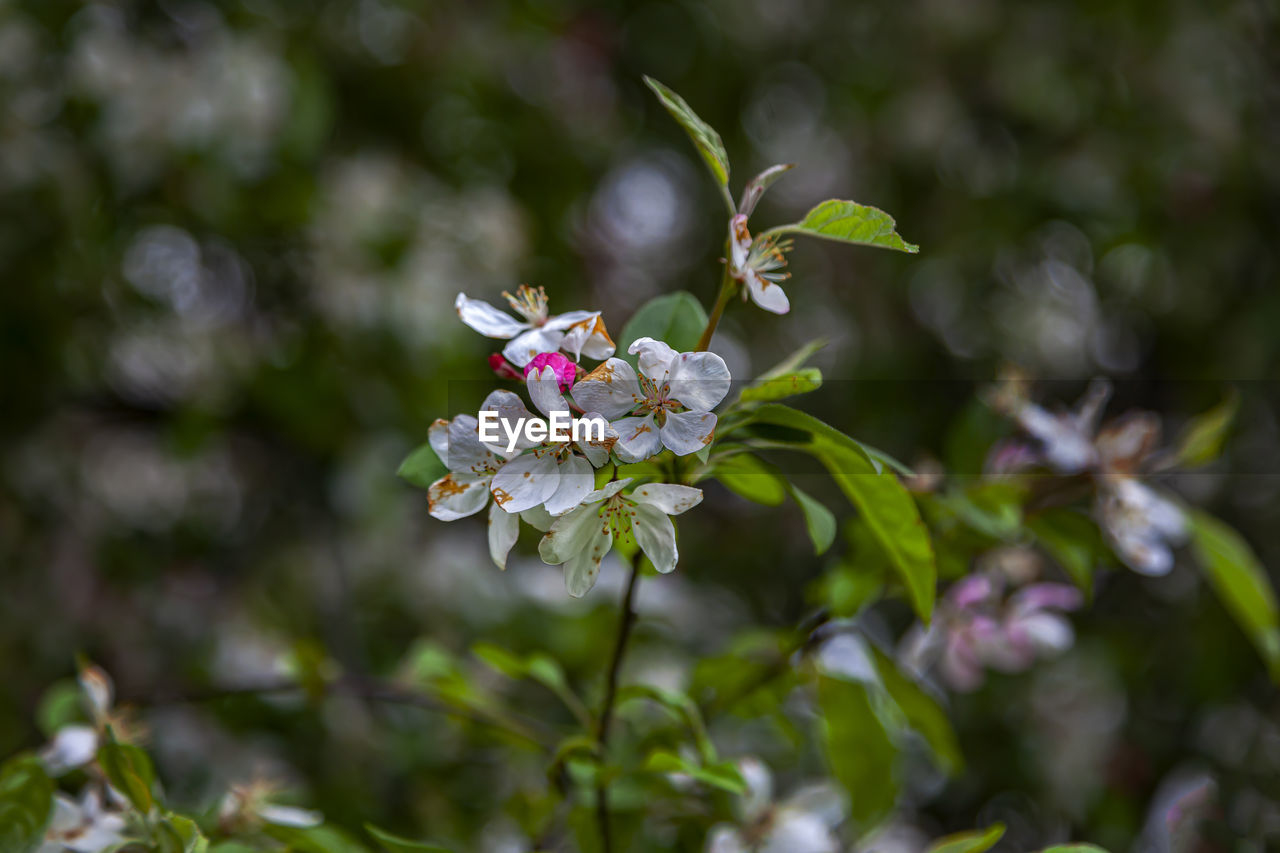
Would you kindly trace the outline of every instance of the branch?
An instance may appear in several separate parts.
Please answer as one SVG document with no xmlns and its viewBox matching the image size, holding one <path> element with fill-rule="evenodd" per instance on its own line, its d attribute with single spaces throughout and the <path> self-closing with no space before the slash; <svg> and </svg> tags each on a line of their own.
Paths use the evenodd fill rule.
<svg viewBox="0 0 1280 853">
<path fill-rule="evenodd" d="M 634 606 L 634 599 L 639 577 L 639 559 L 633 561 L 622 604 L 618 632 L 607 677 L 605 696 L 598 720 L 596 736 L 601 758 L 605 756 L 609 740 L 611 723 L 617 694 L 618 682 L 622 661 L 637 616 Z M 599 782 L 596 789 L 596 814 L 604 853 L 612 853 L 613 848 L 609 821 L 607 791 L 607 784 Z"/>
</svg>

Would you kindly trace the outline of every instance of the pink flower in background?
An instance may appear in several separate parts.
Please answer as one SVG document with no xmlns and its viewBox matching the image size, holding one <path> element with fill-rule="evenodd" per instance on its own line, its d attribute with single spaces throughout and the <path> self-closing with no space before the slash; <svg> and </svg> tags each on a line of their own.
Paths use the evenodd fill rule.
<svg viewBox="0 0 1280 853">
<path fill-rule="evenodd" d="M 541 375 L 543 368 L 550 367 L 554 370 L 561 392 L 569 391 L 577 377 L 577 367 L 571 360 L 558 352 L 546 352 L 534 356 L 524 368 L 523 376 L 527 379 L 530 373 L 536 371 Z"/>
</svg>

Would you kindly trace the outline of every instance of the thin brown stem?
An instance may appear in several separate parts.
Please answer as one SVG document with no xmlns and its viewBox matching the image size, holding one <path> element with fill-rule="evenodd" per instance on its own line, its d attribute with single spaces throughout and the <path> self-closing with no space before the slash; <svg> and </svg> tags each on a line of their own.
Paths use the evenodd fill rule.
<svg viewBox="0 0 1280 853">
<path fill-rule="evenodd" d="M 608 672 L 604 699 L 598 719 L 596 735 L 601 760 L 605 758 L 608 744 L 622 661 L 637 617 L 634 602 L 640 572 L 638 559 L 633 562 L 622 602 L 618 631 Z M 596 785 L 596 815 L 604 853 L 612 853 L 613 849 L 609 817 L 607 784 L 601 782 Z"/>
<path fill-rule="evenodd" d="M 730 300 L 736 290 L 737 281 L 730 275 L 727 263 L 726 264 L 717 298 L 707 323 L 696 347 L 696 351 L 703 352 L 708 350 L 717 327 Z"/>
</svg>

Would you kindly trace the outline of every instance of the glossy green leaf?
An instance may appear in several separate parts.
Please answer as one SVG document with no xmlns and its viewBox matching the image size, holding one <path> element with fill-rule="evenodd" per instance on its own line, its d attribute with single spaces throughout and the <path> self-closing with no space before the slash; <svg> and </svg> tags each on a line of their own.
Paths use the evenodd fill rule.
<svg viewBox="0 0 1280 853">
<path fill-rule="evenodd" d="M 155 833 L 160 849 L 170 853 L 205 853 L 209 848 L 209 842 L 198 826 L 192 819 L 176 814 L 170 814 L 157 823 Z"/>
<path fill-rule="evenodd" d="M 1092 591 L 1094 570 L 1097 563 L 1100 546 L 1100 540 L 1096 525 L 1088 516 L 1081 512 L 1059 508 L 1043 512 L 1027 520 L 1027 526 L 1035 537 L 1036 541 L 1064 570 L 1076 585 L 1089 596 Z"/>
<path fill-rule="evenodd" d="M 717 460 L 699 478 L 713 477 L 731 491 L 747 500 L 767 506 L 778 506 L 785 500 L 787 493 L 787 484 L 776 468 L 758 457 L 750 453 L 737 453 Z"/>
<path fill-rule="evenodd" d="M 1005 826 L 1000 823 L 996 823 L 984 830 L 957 833 L 937 840 L 929 847 L 927 853 L 984 853 L 996 844 L 1003 836 L 1005 832 Z"/>
<path fill-rule="evenodd" d="M 787 487 L 792 497 L 803 512 L 807 531 L 815 549 L 815 554 L 820 555 L 826 552 L 834 541 L 838 527 L 836 519 L 832 512 L 823 504 L 789 482 Z"/>
<path fill-rule="evenodd" d="M 619 690 L 618 699 L 620 703 L 633 699 L 640 698 L 651 700 L 659 704 L 687 726 L 704 764 L 716 763 L 717 757 L 716 752 L 707 732 L 704 720 L 697 704 L 691 697 L 680 691 L 664 689 L 653 685 L 638 684 L 625 686 Z"/>
<path fill-rule="evenodd" d="M 670 114 L 687 132 L 705 163 L 720 186 L 726 187 L 728 183 L 730 168 L 727 154 L 720 136 L 714 129 L 697 115 L 682 97 L 660 82 L 645 75 L 644 80 Z"/>
<path fill-rule="evenodd" d="M 762 379 L 742 390 L 738 399 L 742 402 L 765 402 L 814 391 L 822 386 L 822 374 L 818 368 L 810 367 L 799 369 L 777 377 Z"/>
<path fill-rule="evenodd" d="M 1275 595 L 1265 570 L 1244 538 L 1228 525 L 1205 513 L 1193 511 L 1190 515 L 1192 544 L 1201 565 L 1218 596 L 1237 623 L 1250 638 L 1264 659 L 1274 680 L 1280 681 L 1280 619 Z"/>
<path fill-rule="evenodd" d="M 302 828 L 267 823 L 262 830 L 265 834 L 288 845 L 291 853 L 368 853 L 367 847 L 346 833 L 334 827 L 326 825 Z"/>
<path fill-rule="evenodd" d="M 448 470 L 428 442 L 420 446 L 410 453 L 403 461 L 397 470 L 397 476 L 409 483 L 420 488 L 429 488 L 431 484 L 448 473 Z"/>
<path fill-rule="evenodd" d="M 0 765 L 0 850 L 4 853 L 30 853 L 40 848 L 51 813 L 54 786 L 39 760 L 29 755 L 19 755 Z"/>
<path fill-rule="evenodd" d="M 677 773 L 684 774 L 705 785 L 737 794 L 745 793 L 747 789 L 745 781 L 735 766 L 728 762 L 706 765 L 695 764 L 668 750 L 660 749 L 651 753 L 646 760 L 644 767 L 646 771 L 656 773 Z"/>
<path fill-rule="evenodd" d="M 433 844 L 413 840 L 396 835 L 379 828 L 373 824 L 365 823 L 364 827 L 367 833 L 388 853 L 449 853 L 448 848 Z"/>
<path fill-rule="evenodd" d="M 919 734 L 929 746 L 940 766 L 948 775 L 955 775 L 962 769 L 964 762 L 958 739 L 943 708 L 913 680 L 899 670 L 893 660 L 875 649 L 874 658 L 878 674 L 886 691 L 902 713 L 909 726 Z"/>
<path fill-rule="evenodd" d="M 751 179 L 744 188 L 738 207 L 738 213 L 745 216 L 751 216 L 756 206 L 770 186 L 787 172 L 794 167 L 794 164 L 777 164 L 766 169 Z"/>
<path fill-rule="evenodd" d="M 149 813 L 155 801 L 154 793 L 155 773 L 149 757 L 138 747 L 116 741 L 108 728 L 107 738 L 98 751 L 98 761 L 111 784 L 118 790 L 142 813 Z"/>
<path fill-rule="evenodd" d="M 843 242 L 886 248 L 911 253 L 919 252 L 919 246 L 905 242 L 895 230 L 895 221 L 892 216 L 877 208 L 845 200 L 829 199 L 812 208 L 800 222 L 772 229 L 775 232 L 790 232 Z"/>
<path fill-rule="evenodd" d="M 1233 390 L 1226 398 L 1213 408 L 1192 419 L 1183 431 L 1176 446 L 1175 459 L 1178 466 L 1185 468 L 1207 464 L 1219 456 L 1239 408 L 1239 395 Z"/>
<path fill-rule="evenodd" d="M 819 675 L 818 694 L 824 750 L 834 778 L 843 786 L 850 798 L 850 815 L 862 827 L 871 827 L 891 812 L 897 799 L 898 781 L 895 769 L 897 750 L 890 734 L 876 713 L 865 684 Z"/>
<path fill-rule="evenodd" d="M 617 343 L 616 355 L 635 365 L 636 357 L 626 352 L 630 344 L 640 337 L 650 337 L 666 343 L 678 352 L 687 352 L 695 349 L 708 321 L 706 313 L 700 302 L 692 295 L 682 290 L 657 297 L 647 302 L 638 309 L 624 327 Z"/>
<path fill-rule="evenodd" d="M 752 423 L 774 424 L 794 431 L 805 440 L 793 448 L 810 453 L 820 460 L 859 512 L 905 585 L 910 602 L 921 619 L 927 622 L 932 615 L 936 582 L 935 558 L 929 536 L 912 496 L 893 473 L 873 463 L 862 445 L 829 425 L 809 415 L 779 404 L 765 404 L 753 413 Z"/>
</svg>

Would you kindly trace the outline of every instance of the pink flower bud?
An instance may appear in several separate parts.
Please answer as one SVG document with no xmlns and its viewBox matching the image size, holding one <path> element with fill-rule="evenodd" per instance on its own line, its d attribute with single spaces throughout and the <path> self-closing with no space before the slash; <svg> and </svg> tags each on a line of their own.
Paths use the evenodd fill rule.
<svg viewBox="0 0 1280 853">
<path fill-rule="evenodd" d="M 530 372 L 535 370 L 540 372 L 546 367 L 551 367 L 555 372 L 560 390 L 567 391 L 573 384 L 577 375 L 577 369 L 575 364 L 565 356 L 558 352 L 536 354 L 524 368 L 524 374 L 527 379 Z"/>
<path fill-rule="evenodd" d="M 498 377 L 506 379 L 522 379 L 523 377 L 518 368 L 508 362 L 501 353 L 493 353 L 488 357 L 488 362 L 491 368 Z"/>
</svg>

